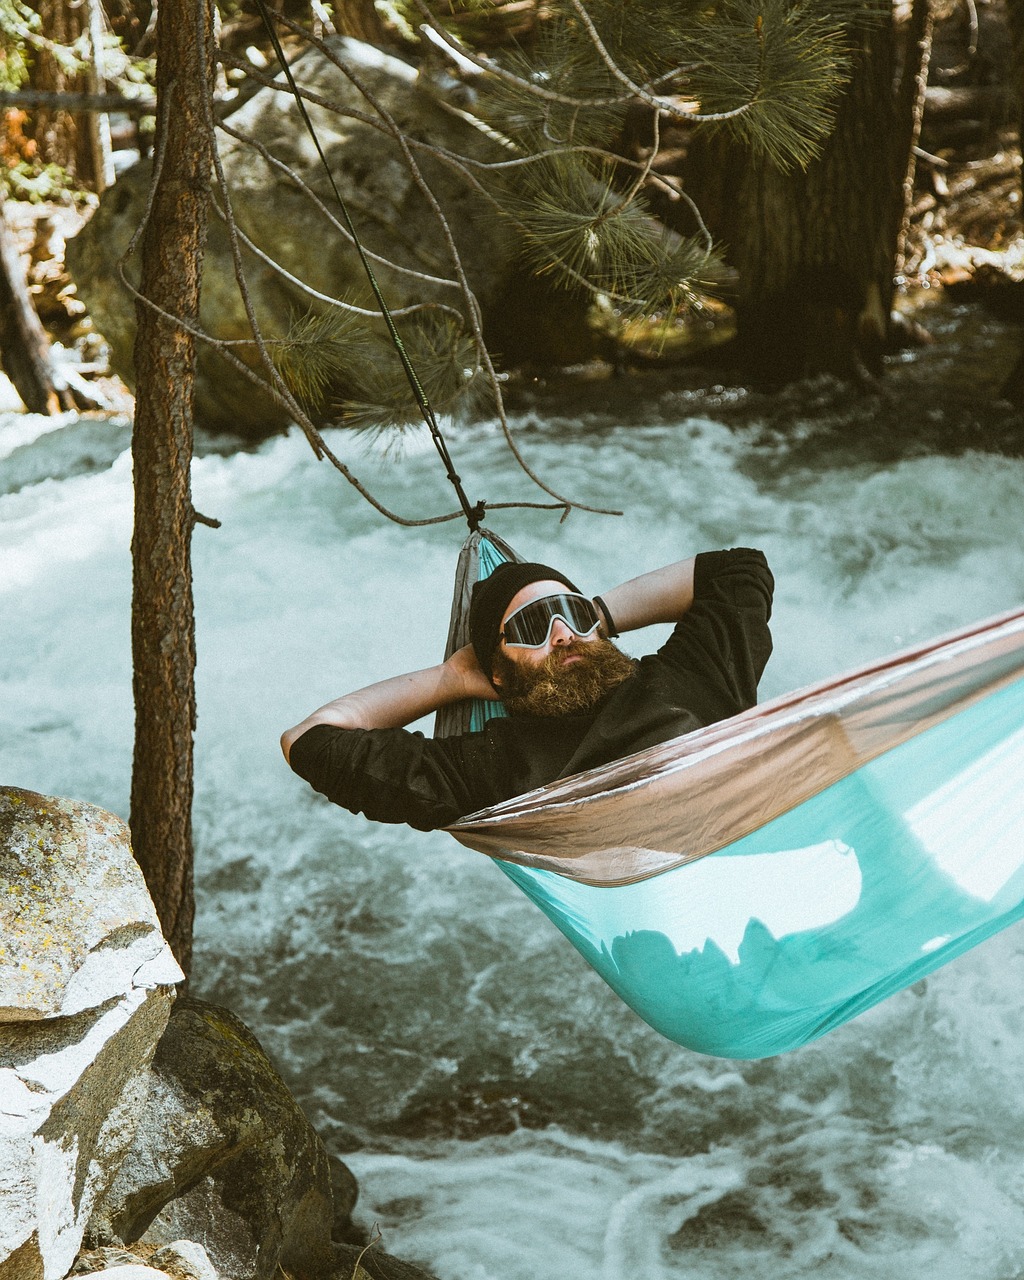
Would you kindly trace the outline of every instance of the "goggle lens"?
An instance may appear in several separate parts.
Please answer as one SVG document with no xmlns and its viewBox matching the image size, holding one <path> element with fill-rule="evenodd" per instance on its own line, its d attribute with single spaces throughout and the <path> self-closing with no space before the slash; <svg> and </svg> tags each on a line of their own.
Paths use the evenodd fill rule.
<svg viewBox="0 0 1024 1280">
<path fill-rule="evenodd" d="M 519 608 L 505 620 L 502 636 L 506 644 L 527 648 L 541 648 L 548 642 L 555 620 L 560 619 L 577 637 L 584 638 L 592 634 L 601 623 L 594 604 L 587 597 L 573 593 L 560 593 L 531 601 Z"/>
</svg>

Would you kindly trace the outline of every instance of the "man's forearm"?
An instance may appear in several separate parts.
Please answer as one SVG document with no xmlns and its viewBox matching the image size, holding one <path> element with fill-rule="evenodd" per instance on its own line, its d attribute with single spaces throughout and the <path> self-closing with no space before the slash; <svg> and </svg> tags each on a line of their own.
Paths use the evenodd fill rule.
<svg viewBox="0 0 1024 1280">
<path fill-rule="evenodd" d="M 647 573 L 608 590 L 601 597 L 618 631 L 624 632 L 659 623 L 673 623 L 680 620 L 694 601 L 694 557 Z"/>
<path fill-rule="evenodd" d="M 497 692 L 488 677 L 481 671 L 471 645 L 455 651 L 444 663 L 418 671 L 390 678 L 345 695 L 323 706 L 281 736 L 281 747 L 289 764 L 292 744 L 314 725 L 323 724 L 342 729 L 377 729 L 400 728 L 443 707 L 467 698 L 496 699 Z"/>
<path fill-rule="evenodd" d="M 292 744 L 314 725 L 323 724 L 338 728 L 355 729 L 369 729 L 402 727 L 464 696 L 461 685 L 453 679 L 449 667 L 444 663 L 426 669 L 390 678 L 340 697 L 324 705 L 281 736 L 282 751 L 288 760 Z"/>
</svg>

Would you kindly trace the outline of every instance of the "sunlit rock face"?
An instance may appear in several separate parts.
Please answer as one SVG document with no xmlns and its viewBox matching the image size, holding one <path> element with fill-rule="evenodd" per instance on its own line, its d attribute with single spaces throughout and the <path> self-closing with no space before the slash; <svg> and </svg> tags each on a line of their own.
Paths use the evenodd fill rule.
<svg viewBox="0 0 1024 1280">
<path fill-rule="evenodd" d="M 121 1247 L 104 1246 L 81 1253 L 75 1263 L 74 1276 L 94 1276 L 114 1274 L 118 1280 L 220 1280 L 204 1247 L 195 1241 L 178 1240 L 151 1253 L 145 1249 L 146 1257 Z"/>
<path fill-rule="evenodd" d="M 472 184 L 418 145 L 411 152 L 444 217 L 424 197 L 400 149 L 351 78 L 324 54 L 312 48 L 293 64 L 297 83 L 332 107 L 305 102 L 333 178 L 365 246 L 389 307 L 394 311 L 416 302 L 445 305 L 467 315 L 467 302 L 458 288 L 448 238 L 450 231 L 489 335 L 506 361 L 537 358 L 547 350 L 553 363 L 566 363 L 593 355 L 596 340 L 586 324 L 586 305 L 544 282 L 526 282 L 514 230 Z M 377 311 L 365 274 L 343 226 L 341 210 L 294 101 L 283 84 L 281 89 L 262 89 L 225 120 L 218 142 L 235 220 L 250 244 L 240 244 L 246 282 L 260 326 L 271 340 L 285 335 L 296 315 L 325 308 L 324 299 L 343 299 Z M 136 300 L 119 281 L 120 261 L 144 216 L 152 168 L 146 161 L 125 172 L 104 197 L 94 217 L 67 247 L 67 263 L 99 330 L 110 343 L 115 370 L 131 384 Z M 480 162 L 504 158 L 497 141 L 445 106 L 411 66 L 358 41 L 337 37 L 328 45 L 405 137 Z M 196 414 L 204 426 L 257 437 L 286 426 L 290 414 L 223 359 L 200 343 Z M 202 292 L 202 327 L 216 338 L 234 341 L 252 339 L 223 216 L 211 213 Z M 353 393 L 341 383 L 329 387 L 322 402 L 326 407 Z M 232 353 L 253 367 L 261 367 L 254 346 L 240 345 Z M 126 269 L 135 279 L 137 253 Z M 270 266 L 267 256 L 283 266 L 287 275 Z M 324 295 L 319 301 L 298 282 Z"/>
<path fill-rule="evenodd" d="M 147 1066 L 168 1019 L 175 984 L 183 977 L 163 937 L 141 873 L 131 854 L 127 828 L 119 819 L 93 806 L 13 788 L 0 788 L 0 1247 L 0 1275 L 5 1280 L 56 1280 L 71 1268 L 94 1203 L 113 1178 L 134 1136 L 148 1088 Z"/>
</svg>

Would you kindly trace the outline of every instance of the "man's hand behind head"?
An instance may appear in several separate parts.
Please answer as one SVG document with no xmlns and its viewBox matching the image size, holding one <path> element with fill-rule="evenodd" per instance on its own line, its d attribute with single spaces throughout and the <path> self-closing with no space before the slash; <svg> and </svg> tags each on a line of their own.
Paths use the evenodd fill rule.
<svg viewBox="0 0 1024 1280">
<path fill-rule="evenodd" d="M 452 680 L 457 688 L 462 689 L 461 698 L 478 698 L 491 701 L 498 700 L 499 695 L 489 677 L 481 668 L 472 645 L 468 644 L 453 653 L 444 664 L 448 678 Z M 452 701 L 459 700 L 453 697 Z"/>
</svg>

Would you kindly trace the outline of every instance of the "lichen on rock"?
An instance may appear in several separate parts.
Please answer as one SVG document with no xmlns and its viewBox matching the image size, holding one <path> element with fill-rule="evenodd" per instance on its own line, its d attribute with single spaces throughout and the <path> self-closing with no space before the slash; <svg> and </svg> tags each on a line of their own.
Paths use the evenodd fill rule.
<svg viewBox="0 0 1024 1280">
<path fill-rule="evenodd" d="M 175 985 L 183 976 L 165 941 L 122 820 L 91 805 L 0 787 L 0 1144 L 0 1278 L 11 1280 L 59 1280 L 72 1266 L 95 1202 L 109 1184 L 133 1140 L 148 1088 L 147 1067 L 167 1021 Z"/>
</svg>

